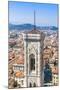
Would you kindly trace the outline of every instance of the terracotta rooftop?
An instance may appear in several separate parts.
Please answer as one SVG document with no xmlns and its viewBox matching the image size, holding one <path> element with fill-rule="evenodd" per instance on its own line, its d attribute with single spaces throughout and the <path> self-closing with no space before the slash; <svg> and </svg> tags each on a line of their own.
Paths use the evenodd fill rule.
<svg viewBox="0 0 60 90">
<path fill-rule="evenodd" d="M 15 76 L 18 78 L 20 78 L 24 77 L 24 72 L 23 71 L 19 71 L 15 73 Z"/>
<path fill-rule="evenodd" d="M 9 60 L 13 60 L 11 59 L 15 58 L 15 53 L 13 52 L 11 52 L 8 54 Z"/>
<path fill-rule="evenodd" d="M 53 52 L 51 48 L 45 47 L 43 53 L 43 58 L 51 58 L 53 56 Z"/>
<path fill-rule="evenodd" d="M 54 74 L 58 74 L 58 67 L 56 66 L 52 68 L 52 73 Z"/>
<path fill-rule="evenodd" d="M 16 63 L 19 64 L 24 64 L 24 57 L 25 56 L 21 55 L 17 58 Z"/>
</svg>

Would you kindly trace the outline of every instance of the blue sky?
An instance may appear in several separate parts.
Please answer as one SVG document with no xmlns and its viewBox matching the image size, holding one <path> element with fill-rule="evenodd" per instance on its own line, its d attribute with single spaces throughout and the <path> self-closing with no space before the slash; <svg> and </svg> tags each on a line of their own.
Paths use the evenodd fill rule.
<svg viewBox="0 0 60 90">
<path fill-rule="evenodd" d="M 36 13 L 36 25 L 41 26 L 57 26 L 58 11 L 58 5 L 56 4 L 49 4 L 35 3 L 21 2 L 9 1 L 8 7 L 9 9 L 9 23 L 16 24 L 23 24 L 27 23 L 34 24 L 34 9 Z"/>
</svg>

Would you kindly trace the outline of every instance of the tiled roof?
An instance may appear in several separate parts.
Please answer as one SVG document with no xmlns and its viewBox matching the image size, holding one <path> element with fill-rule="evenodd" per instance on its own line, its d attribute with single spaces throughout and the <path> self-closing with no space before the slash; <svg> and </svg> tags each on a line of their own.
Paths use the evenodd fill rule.
<svg viewBox="0 0 60 90">
<path fill-rule="evenodd" d="M 52 68 L 52 73 L 54 74 L 58 74 L 58 67 L 56 66 Z"/>
<path fill-rule="evenodd" d="M 53 52 L 51 48 L 45 47 L 43 53 L 43 58 L 51 58 L 53 56 Z"/>
<path fill-rule="evenodd" d="M 9 60 L 13 60 L 11 59 L 15 58 L 15 53 L 13 52 L 11 52 L 8 54 Z"/>
<path fill-rule="evenodd" d="M 24 64 L 24 57 L 25 56 L 21 55 L 17 58 L 16 63 L 19 64 Z"/>
<path fill-rule="evenodd" d="M 22 77 L 20 78 L 24 77 L 24 72 L 23 71 L 19 71 L 15 73 L 15 75 L 18 79 L 19 78 Z"/>
<path fill-rule="evenodd" d="M 50 57 L 50 55 L 49 54 L 45 54 L 44 56 L 43 54 L 43 59 L 49 59 Z"/>
</svg>

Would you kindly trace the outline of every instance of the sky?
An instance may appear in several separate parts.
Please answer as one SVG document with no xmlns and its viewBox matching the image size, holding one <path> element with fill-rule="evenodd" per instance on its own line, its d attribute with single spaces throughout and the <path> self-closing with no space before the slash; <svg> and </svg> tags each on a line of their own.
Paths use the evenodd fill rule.
<svg viewBox="0 0 60 90">
<path fill-rule="evenodd" d="M 58 23 L 57 24 L 58 19 L 57 21 L 58 15 L 58 5 L 56 4 L 48 4 L 44 3 L 46 4 L 40 3 L 35 3 L 23 2 L 9 1 L 8 4 L 8 10 L 9 14 L 8 12 L 9 18 L 9 23 L 14 24 L 18 24 L 16 25 L 21 24 L 27 24 L 25 23 L 29 24 L 27 23 L 32 24 L 34 24 L 34 10 L 36 14 L 36 16 L 35 14 L 36 18 L 36 25 L 41 26 L 59 26 L 57 25 Z"/>
</svg>

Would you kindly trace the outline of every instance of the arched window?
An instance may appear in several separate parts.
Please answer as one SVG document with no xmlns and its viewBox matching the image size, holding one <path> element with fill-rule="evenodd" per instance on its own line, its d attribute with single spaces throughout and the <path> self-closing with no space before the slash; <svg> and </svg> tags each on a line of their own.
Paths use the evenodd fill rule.
<svg viewBox="0 0 60 90">
<path fill-rule="evenodd" d="M 33 87 L 36 87 L 36 83 L 35 84 L 34 82 Z"/>
<path fill-rule="evenodd" d="M 35 70 L 35 55 L 33 54 L 32 53 L 29 57 L 29 61 L 30 67 L 30 72 L 33 70 Z"/>
<path fill-rule="evenodd" d="M 30 81 L 29 87 L 32 87 L 32 85 Z"/>
</svg>

